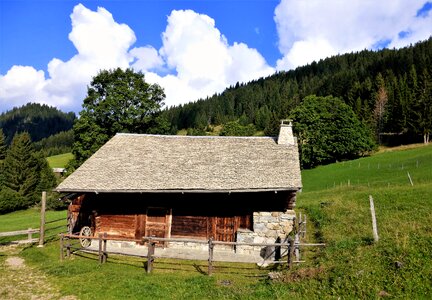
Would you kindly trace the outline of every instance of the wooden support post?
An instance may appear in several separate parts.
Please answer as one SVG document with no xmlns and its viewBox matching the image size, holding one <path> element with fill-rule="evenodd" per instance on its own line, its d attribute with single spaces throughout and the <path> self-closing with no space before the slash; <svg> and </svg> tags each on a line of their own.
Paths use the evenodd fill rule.
<svg viewBox="0 0 432 300">
<path fill-rule="evenodd" d="M 299 214 L 298 225 L 297 232 L 301 231 L 302 218 L 302 214 L 300 211 Z"/>
<path fill-rule="evenodd" d="M 107 261 L 107 255 L 108 257 L 107 250 L 107 234 L 105 231 L 104 235 L 103 244 L 103 263 L 106 263 Z"/>
<path fill-rule="evenodd" d="M 147 262 L 147 273 L 151 273 L 152 272 L 154 259 L 155 245 L 156 243 L 150 237 L 148 240 L 148 245 Z"/>
<path fill-rule="evenodd" d="M 71 247 L 70 240 L 68 237 L 66 245 L 66 257 L 69 258 L 70 258 L 71 254 Z"/>
<path fill-rule="evenodd" d="M 298 232 L 295 236 L 294 243 L 294 252 L 296 260 L 296 261 L 300 261 L 300 254 L 299 245 L 300 241 L 299 238 L 299 234 Z"/>
<path fill-rule="evenodd" d="M 64 236 L 63 232 L 60 236 L 60 260 L 63 261 L 64 259 Z"/>
<path fill-rule="evenodd" d="M 305 237 L 307 233 L 307 219 L 305 214 L 304 216 L 304 229 L 302 237 L 305 238 Z"/>
<path fill-rule="evenodd" d="M 213 267 L 213 252 L 214 248 L 213 239 L 211 236 L 208 242 L 209 257 L 208 260 L 208 275 L 210 276 L 212 275 Z"/>
<path fill-rule="evenodd" d="M 288 244 L 289 242 L 288 251 L 288 255 L 287 259 L 288 269 L 292 269 L 293 260 L 294 248 L 294 239 L 293 241 L 292 237 L 288 237 Z"/>
<path fill-rule="evenodd" d="M 377 225 L 375 212 L 374 203 L 373 197 L 370 194 L 369 198 L 370 202 L 370 207 L 372 219 L 372 224 L 374 240 L 376 242 L 378 242 L 379 238 L 377 229 Z"/>
<path fill-rule="evenodd" d="M 28 242 L 30 243 L 32 240 L 32 228 L 28 228 Z"/>
<path fill-rule="evenodd" d="M 99 245 L 98 249 L 99 263 L 100 265 L 103 261 L 102 244 L 103 240 L 102 239 L 103 237 L 101 233 L 99 233 L 98 237 Z"/>
<path fill-rule="evenodd" d="M 38 247 L 43 247 L 44 242 L 45 230 L 45 219 L 46 201 L 46 191 L 43 191 L 42 193 L 41 206 L 40 225 L 40 230 L 39 243 Z"/>
</svg>

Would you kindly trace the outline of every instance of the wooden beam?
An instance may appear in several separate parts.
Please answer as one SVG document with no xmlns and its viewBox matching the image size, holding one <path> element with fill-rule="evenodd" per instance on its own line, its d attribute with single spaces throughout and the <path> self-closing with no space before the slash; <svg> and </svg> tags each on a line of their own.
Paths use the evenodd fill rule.
<svg viewBox="0 0 432 300">
<path fill-rule="evenodd" d="M 63 261 L 64 259 L 64 236 L 62 233 L 60 236 L 60 260 Z"/>
<path fill-rule="evenodd" d="M 208 241 L 208 249 L 209 253 L 208 264 L 208 275 L 210 276 L 212 275 L 213 267 L 213 254 L 214 248 L 213 239 L 211 236 L 210 239 Z"/>
<path fill-rule="evenodd" d="M 147 262 L 147 273 L 151 273 L 153 269 L 154 258 L 155 246 L 156 243 L 150 237 L 148 240 L 148 245 Z"/>
<path fill-rule="evenodd" d="M 77 190 L 66 189 L 54 190 L 57 192 L 64 192 L 87 193 L 98 193 L 96 194 L 103 193 L 229 193 L 234 193 L 257 192 L 278 192 L 289 191 L 296 192 L 300 190 L 300 187 L 287 187 L 285 188 L 270 188 L 248 189 L 232 189 L 234 190 L 226 189 L 190 189 L 184 190 L 180 189 L 164 190 L 151 189 L 147 190 L 102 190 L 104 189 L 98 190 L 85 190 L 85 189 L 77 191 Z"/>
<path fill-rule="evenodd" d="M 292 269 L 293 260 L 294 248 L 294 241 L 291 236 L 290 238 L 289 236 L 288 241 L 289 245 L 288 250 L 288 254 L 287 259 L 288 269 Z"/>
<path fill-rule="evenodd" d="M 43 191 L 42 193 L 41 206 L 40 225 L 40 232 L 39 243 L 38 247 L 43 247 L 44 242 L 45 230 L 45 219 L 46 201 L 46 191 Z"/>
</svg>

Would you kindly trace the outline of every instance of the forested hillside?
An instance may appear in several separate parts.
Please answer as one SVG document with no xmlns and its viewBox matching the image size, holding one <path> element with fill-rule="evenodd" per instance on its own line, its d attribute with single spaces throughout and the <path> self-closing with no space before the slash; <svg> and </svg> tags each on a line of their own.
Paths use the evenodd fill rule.
<svg viewBox="0 0 432 300">
<path fill-rule="evenodd" d="M 259 130 L 266 130 L 266 133 L 272 133 L 275 127 L 274 123 L 289 116 L 291 111 L 308 95 L 326 96 L 331 95 L 340 98 L 353 109 L 357 116 L 376 133 L 377 140 L 391 136 L 399 136 L 405 138 L 404 142 L 419 141 L 430 133 L 432 126 L 432 79 L 432 37 L 427 40 L 402 49 L 394 50 L 385 49 L 376 52 L 366 50 L 359 52 L 335 56 L 286 72 L 281 72 L 269 77 L 228 88 L 223 93 L 201 100 L 165 110 L 163 115 L 178 129 L 185 129 L 189 128 L 202 129 L 210 125 L 224 124 L 241 118 L 243 124 L 252 123 Z"/>
<path fill-rule="evenodd" d="M 36 142 L 63 131 L 67 131 L 71 129 L 76 117 L 73 112 L 65 113 L 56 108 L 35 103 L 29 103 L 21 107 L 15 108 L 0 115 L 0 128 L 2 128 L 5 138 L 6 144 L 10 144 L 15 134 L 16 133 L 25 132 L 29 133 L 33 142 Z"/>
</svg>

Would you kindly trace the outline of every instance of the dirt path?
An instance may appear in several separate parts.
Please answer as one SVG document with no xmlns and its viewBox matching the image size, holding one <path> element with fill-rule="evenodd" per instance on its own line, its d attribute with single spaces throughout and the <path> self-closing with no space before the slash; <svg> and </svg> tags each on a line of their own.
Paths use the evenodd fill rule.
<svg viewBox="0 0 432 300">
<path fill-rule="evenodd" d="M 16 300 L 25 299 L 37 300 L 48 299 L 77 300 L 78 298 L 74 296 L 61 297 L 60 291 L 52 285 L 43 273 L 26 265 L 25 261 L 18 256 L 20 249 L 18 246 L 0 246 L 0 299 L 12 299 Z"/>
</svg>

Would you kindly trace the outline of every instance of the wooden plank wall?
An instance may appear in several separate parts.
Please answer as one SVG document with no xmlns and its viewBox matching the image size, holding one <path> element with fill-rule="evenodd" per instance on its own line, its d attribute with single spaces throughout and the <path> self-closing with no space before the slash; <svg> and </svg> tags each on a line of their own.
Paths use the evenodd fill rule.
<svg viewBox="0 0 432 300">
<path fill-rule="evenodd" d="M 75 199 L 70 207 L 70 212 L 76 214 L 79 207 L 79 216 L 74 216 L 79 224 L 75 227 L 92 225 L 95 233 L 106 232 L 110 235 L 131 238 L 140 238 L 146 235 L 152 235 L 170 237 L 212 238 L 222 241 L 234 241 L 237 228 L 253 229 L 252 216 L 254 211 L 284 211 L 295 195 L 291 192 L 285 193 L 265 192 L 267 193 L 241 193 L 199 194 L 195 193 L 187 194 L 105 194 L 101 193 L 97 194 L 90 193 Z M 155 208 L 161 208 L 166 209 L 167 214 L 163 216 Z M 147 217 L 149 207 L 153 209 Z"/>
<path fill-rule="evenodd" d="M 135 238 L 136 220 L 136 215 L 107 215 L 103 214 L 105 215 L 100 215 L 95 218 L 96 222 L 96 235 L 99 233 L 106 233 L 111 236 L 114 236 L 130 238 Z"/>
<path fill-rule="evenodd" d="M 171 231 L 171 237 L 190 237 L 203 238 L 207 238 L 208 234 L 208 218 L 204 216 L 191 216 L 177 215 L 173 214 L 172 218 Z"/>
</svg>

